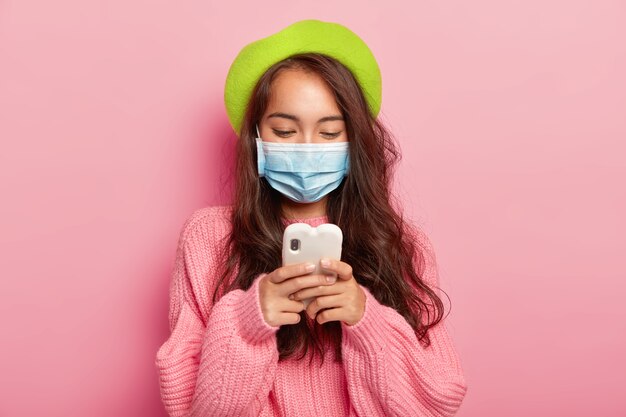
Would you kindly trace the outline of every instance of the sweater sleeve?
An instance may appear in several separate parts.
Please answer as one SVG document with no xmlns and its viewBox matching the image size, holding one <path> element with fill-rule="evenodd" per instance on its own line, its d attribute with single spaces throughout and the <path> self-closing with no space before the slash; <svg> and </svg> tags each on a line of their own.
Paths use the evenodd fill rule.
<svg viewBox="0 0 626 417">
<path fill-rule="evenodd" d="M 155 363 L 158 371 L 161 397 L 168 415 L 172 417 L 258 415 L 267 400 L 273 381 L 278 361 L 278 352 L 275 334 L 280 327 L 269 326 L 264 319 L 259 302 L 259 281 L 265 274 L 258 275 L 248 290 L 237 289 L 226 294 L 211 306 L 206 325 L 202 320 L 194 290 L 190 282 L 189 269 L 188 242 L 183 241 L 179 246 L 170 287 L 170 336 L 158 350 Z"/>
<path fill-rule="evenodd" d="M 379 303 L 367 288 L 360 285 L 366 296 L 365 312 L 360 321 L 351 326 L 342 321 L 342 349 L 345 372 L 352 406 L 358 415 L 377 416 L 412 416 L 427 417 L 453 416 L 461 405 L 467 389 L 466 383 L 459 358 L 443 320 L 429 330 L 430 345 L 425 349 L 418 340 L 413 329 L 401 314 L 394 309 Z M 424 280 L 430 284 L 438 284 L 438 275 L 432 245 L 427 241 L 427 252 L 431 251 L 428 257 L 432 263 L 426 268 Z"/>
</svg>

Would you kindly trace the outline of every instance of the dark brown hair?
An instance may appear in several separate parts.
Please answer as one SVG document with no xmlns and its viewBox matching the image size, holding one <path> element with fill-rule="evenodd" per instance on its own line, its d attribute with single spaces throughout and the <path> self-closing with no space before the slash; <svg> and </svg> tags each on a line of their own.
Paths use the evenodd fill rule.
<svg viewBox="0 0 626 417">
<path fill-rule="evenodd" d="M 352 266 L 354 276 L 358 283 L 368 288 L 380 303 L 392 307 L 403 316 L 415 331 L 420 342 L 430 346 L 427 330 L 443 319 L 443 302 L 421 279 L 424 268 L 424 256 L 417 244 L 415 229 L 404 220 L 395 198 L 390 191 L 391 172 L 401 157 L 391 135 L 379 120 L 372 117 L 360 86 L 350 71 L 338 61 L 328 56 L 315 53 L 307 53 L 292 56 L 270 67 L 259 80 L 251 95 L 236 147 L 235 178 L 235 190 L 231 219 L 232 229 L 222 248 L 222 271 L 213 298 L 214 303 L 219 297 L 218 292 L 222 286 L 222 295 L 233 289 L 248 289 L 260 272 L 268 273 L 281 266 L 282 235 L 284 228 L 280 194 L 269 185 L 265 178 L 259 178 L 256 165 L 255 128 L 266 110 L 270 99 L 272 82 L 282 70 L 297 69 L 316 73 L 329 85 L 345 120 L 348 138 L 350 171 L 340 186 L 328 194 L 327 209 L 328 221 L 339 226 L 343 233 L 342 260 Z M 279 361 L 300 352 L 300 360 L 312 346 L 321 356 L 323 362 L 325 343 L 329 340 L 334 346 L 337 359 L 341 362 L 341 322 L 333 321 L 322 324 L 306 321 L 306 312 L 302 310 L 300 323 L 281 326 L 277 333 Z"/>
</svg>

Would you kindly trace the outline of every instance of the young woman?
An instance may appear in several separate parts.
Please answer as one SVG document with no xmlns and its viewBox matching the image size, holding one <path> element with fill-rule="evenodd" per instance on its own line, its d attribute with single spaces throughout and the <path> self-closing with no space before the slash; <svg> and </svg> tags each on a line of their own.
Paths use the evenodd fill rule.
<svg viewBox="0 0 626 417">
<path fill-rule="evenodd" d="M 437 293 L 438 279 L 435 254 L 427 235 L 405 221 L 390 192 L 391 170 L 400 157 L 391 136 L 373 112 L 371 85 L 354 76 L 349 61 L 334 58 L 328 53 L 309 51 L 278 58 L 257 80 L 239 120 L 228 113 L 238 130 L 234 204 L 198 209 L 186 221 L 180 236 L 170 291 L 170 336 L 158 351 L 156 360 L 163 402 L 170 416 L 452 416 L 459 408 L 467 389 L 460 361 L 443 322 L 443 304 Z M 311 272 L 312 265 L 281 266 L 282 234 L 287 224 L 301 221 L 314 226 L 331 222 L 343 229 L 342 259 L 320 263 L 325 271 L 338 274 L 335 281 Z M 314 31 L 302 34 L 300 42 L 309 42 L 321 30 L 348 30 L 315 20 Z M 306 309 L 301 300 L 314 297 Z"/>
</svg>

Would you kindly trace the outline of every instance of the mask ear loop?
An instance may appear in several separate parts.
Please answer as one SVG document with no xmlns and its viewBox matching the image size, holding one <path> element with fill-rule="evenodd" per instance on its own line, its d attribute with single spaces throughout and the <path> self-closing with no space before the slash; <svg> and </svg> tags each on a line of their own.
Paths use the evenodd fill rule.
<svg viewBox="0 0 626 417">
<path fill-rule="evenodd" d="M 262 143 L 263 143 L 259 133 L 258 124 L 256 124 L 257 137 L 255 140 L 256 144 L 257 156 L 257 172 L 260 177 L 264 177 L 265 171 L 265 156 Z"/>
</svg>

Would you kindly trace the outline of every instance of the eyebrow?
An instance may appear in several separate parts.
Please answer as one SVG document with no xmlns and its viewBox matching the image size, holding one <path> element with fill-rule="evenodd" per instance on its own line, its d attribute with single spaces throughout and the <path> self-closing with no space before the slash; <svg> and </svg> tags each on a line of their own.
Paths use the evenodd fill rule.
<svg viewBox="0 0 626 417">
<path fill-rule="evenodd" d="M 297 116 L 285 113 L 279 112 L 274 112 L 267 117 L 268 119 L 273 117 L 277 117 L 284 118 L 298 122 L 300 122 L 300 120 Z M 344 120 L 343 116 L 339 115 L 330 115 L 332 116 L 321 117 L 323 118 L 319 119 L 317 123 L 320 123 L 328 121 L 340 120 Z"/>
</svg>

